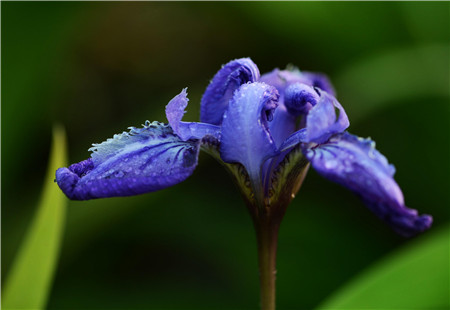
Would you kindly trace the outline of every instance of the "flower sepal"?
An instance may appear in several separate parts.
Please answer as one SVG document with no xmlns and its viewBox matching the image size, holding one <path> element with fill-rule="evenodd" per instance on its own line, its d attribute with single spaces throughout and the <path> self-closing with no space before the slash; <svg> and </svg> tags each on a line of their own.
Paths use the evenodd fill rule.
<svg viewBox="0 0 450 310">
<path fill-rule="evenodd" d="M 275 207 L 286 209 L 289 204 L 295 197 L 299 190 L 308 171 L 310 165 L 309 162 L 303 154 L 300 145 L 298 145 L 288 152 L 283 159 L 274 170 L 272 174 L 268 191 L 267 205 L 271 208 Z"/>
</svg>

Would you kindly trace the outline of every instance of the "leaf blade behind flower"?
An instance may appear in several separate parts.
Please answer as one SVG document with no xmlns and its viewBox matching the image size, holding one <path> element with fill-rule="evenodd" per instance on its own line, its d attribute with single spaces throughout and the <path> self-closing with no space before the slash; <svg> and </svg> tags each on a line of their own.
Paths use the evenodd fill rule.
<svg viewBox="0 0 450 310">
<path fill-rule="evenodd" d="M 449 267 L 448 263 L 449 255 L 449 239 L 450 227 L 446 227 L 432 235 L 412 241 L 410 245 L 391 255 L 354 278 L 346 285 L 333 294 L 319 306 L 316 310 L 336 309 L 449 309 Z"/>
<path fill-rule="evenodd" d="M 3 292 L 2 309 L 44 309 L 50 292 L 53 276 L 56 269 L 62 236 L 64 228 L 67 200 L 53 181 L 55 177 L 54 173 L 58 167 L 65 166 L 67 161 L 65 133 L 63 127 L 55 126 L 53 130 L 53 141 L 49 163 L 41 198 L 35 215 L 20 248 L 6 280 Z"/>
</svg>

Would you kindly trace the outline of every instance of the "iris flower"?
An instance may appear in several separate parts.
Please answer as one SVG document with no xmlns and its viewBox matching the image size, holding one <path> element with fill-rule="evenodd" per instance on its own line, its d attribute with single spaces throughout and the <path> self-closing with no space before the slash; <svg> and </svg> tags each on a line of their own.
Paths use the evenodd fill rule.
<svg viewBox="0 0 450 310">
<path fill-rule="evenodd" d="M 347 188 L 359 196 L 369 209 L 401 235 L 409 237 L 430 228 L 432 218 L 428 215 L 419 215 L 417 211 L 406 207 L 402 191 L 393 178 L 396 169 L 375 148 L 375 143 L 369 139 L 362 139 L 347 132 L 349 121 L 344 109 L 336 99 L 333 87 L 327 78 L 322 74 L 300 71 L 294 68 L 283 70 L 276 69 L 261 76 L 257 66 L 248 57 L 229 62 L 220 69 L 209 84 L 201 100 L 200 122 L 186 122 L 182 121 L 188 102 L 186 88 L 166 105 L 167 124 L 147 121 L 142 128 L 130 127 L 128 132 L 119 133 L 101 144 L 93 144 L 91 158 L 56 171 L 56 181 L 68 198 L 78 200 L 142 194 L 163 189 L 181 182 L 190 176 L 196 167 L 199 151 L 204 150 L 213 156 L 226 167 L 238 184 L 256 227 L 259 245 L 261 280 L 262 305 L 273 304 L 273 308 L 266 306 L 265 310 L 274 308 L 274 298 L 269 291 L 274 288 L 274 277 L 269 274 L 274 267 L 277 231 L 287 206 L 298 191 L 310 165 L 322 176 Z"/>
</svg>

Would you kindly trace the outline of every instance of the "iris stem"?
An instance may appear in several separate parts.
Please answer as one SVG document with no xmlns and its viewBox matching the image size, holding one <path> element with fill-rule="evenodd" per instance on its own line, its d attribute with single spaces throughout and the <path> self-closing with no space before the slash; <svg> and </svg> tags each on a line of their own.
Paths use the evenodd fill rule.
<svg viewBox="0 0 450 310">
<path fill-rule="evenodd" d="M 263 310 L 275 310 L 276 307 L 275 302 L 275 292 L 276 270 L 276 257 L 278 238 L 278 233 L 280 222 L 277 218 L 271 218 L 266 214 L 265 214 L 255 219 L 255 227 L 257 236 L 260 280 L 261 308 Z"/>
</svg>

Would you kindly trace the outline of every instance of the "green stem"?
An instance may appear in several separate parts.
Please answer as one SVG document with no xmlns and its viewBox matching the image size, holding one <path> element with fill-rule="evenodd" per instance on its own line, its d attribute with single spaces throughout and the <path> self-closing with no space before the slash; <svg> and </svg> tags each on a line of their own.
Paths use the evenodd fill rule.
<svg viewBox="0 0 450 310">
<path fill-rule="evenodd" d="M 264 215 L 262 217 L 255 219 L 255 226 L 257 235 L 260 278 L 261 308 L 263 310 L 275 310 L 275 292 L 276 270 L 276 257 L 278 237 L 278 233 L 280 221 L 276 218 L 270 218 L 270 216 Z"/>
</svg>

